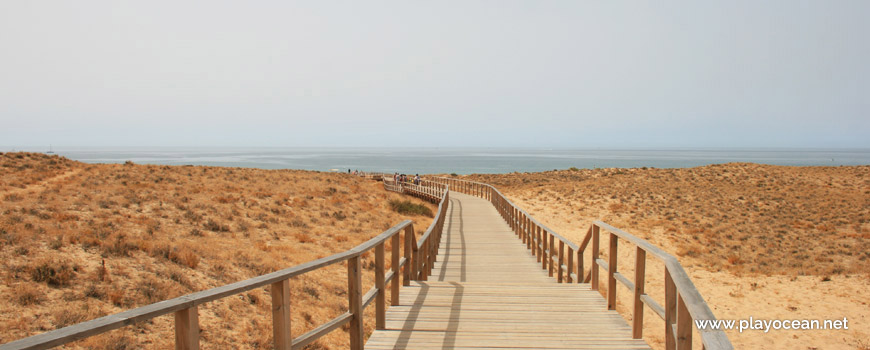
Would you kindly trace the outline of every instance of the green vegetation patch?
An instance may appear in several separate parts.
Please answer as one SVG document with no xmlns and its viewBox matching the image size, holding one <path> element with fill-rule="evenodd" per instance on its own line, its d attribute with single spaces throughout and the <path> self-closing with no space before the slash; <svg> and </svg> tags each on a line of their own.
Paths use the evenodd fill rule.
<svg viewBox="0 0 870 350">
<path fill-rule="evenodd" d="M 426 206 L 421 204 L 417 204 L 407 200 L 403 201 L 399 200 L 392 200 L 388 203 L 392 209 L 398 213 L 403 214 L 418 215 L 422 215 L 430 217 L 433 217 L 433 213 L 431 209 Z"/>
</svg>

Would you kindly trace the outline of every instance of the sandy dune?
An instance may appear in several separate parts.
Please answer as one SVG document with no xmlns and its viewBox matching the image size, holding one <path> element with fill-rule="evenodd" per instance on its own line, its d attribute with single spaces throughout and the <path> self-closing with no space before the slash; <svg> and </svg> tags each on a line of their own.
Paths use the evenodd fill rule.
<svg viewBox="0 0 870 350">
<path fill-rule="evenodd" d="M 540 221 L 577 243 L 581 241 L 592 220 L 599 219 L 650 241 L 679 258 L 719 319 L 848 319 L 849 330 L 786 330 L 727 332 L 736 347 L 747 349 L 870 349 L 870 181 L 870 167 L 782 167 L 751 164 L 727 164 L 688 169 L 605 169 L 495 175 L 473 175 L 468 178 L 493 184 Z M 661 302 L 663 295 L 663 266 L 648 258 L 646 291 Z M 646 311 L 645 337 L 654 347 L 663 348 L 663 324 L 654 313 Z M 633 277 L 634 249 L 622 242 L 619 253 L 619 271 Z M 620 311 L 627 316 L 631 305 L 627 289 L 619 287 Z M 608 239 L 602 239 L 601 248 L 606 251 Z"/>
<path fill-rule="evenodd" d="M 89 165 L 39 154 L 0 153 L 0 343 L 6 342 L 154 302 L 234 282 L 337 253 L 357 245 L 405 219 L 414 220 L 416 233 L 422 233 L 432 220 L 429 216 L 397 214 L 389 205 L 391 199 L 437 208 L 414 198 L 387 192 L 376 182 L 342 174 L 301 171 L 183 166 L 130 165 Z M 203 348 L 269 348 L 272 340 L 271 300 L 267 289 L 260 289 L 201 306 L 202 344 Z M 298 336 L 347 310 L 346 267 L 340 264 L 291 279 L 292 322 L 293 334 Z M 171 348 L 174 340 L 171 315 L 75 343 L 68 348 L 109 349 Z M 346 349 L 348 333 L 339 330 L 312 344 L 311 349 Z M 373 253 L 363 256 L 365 290 L 373 284 Z M 369 308 L 366 327 L 373 330 L 373 308 Z"/>
</svg>

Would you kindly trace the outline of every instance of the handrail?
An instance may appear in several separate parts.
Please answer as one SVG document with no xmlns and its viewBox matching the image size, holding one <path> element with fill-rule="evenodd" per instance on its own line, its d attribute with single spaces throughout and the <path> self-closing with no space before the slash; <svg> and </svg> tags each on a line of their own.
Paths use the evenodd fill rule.
<svg viewBox="0 0 870 350">
<path fill-rule="evenodd" d="M 423 234 L 418 242 L 413 235 L 411 249 L 415 255 L 423 255 L 415 260 L 416 264 L 413 267 L 413 271 L 411 276 L 415 279 L 427 281 L 437 257 L 437 252 L 440 246 L 441 237 L 446 216 L 447 204 L 449 200 L 449 186 L 447 185 L 435 182 L 423 182 L 419 185 L 409 182 L 401 182 L 386 178 L 382 179 L 386 190 L 392 191 L 415 196 L 428 200 L 433 200 L 437 198 L 441 198 L 438 207 L 438 213 L 435 218 L 427 229 Z"/>
<path fill-rule="evenodd" d="M 0 346 L 0 350 L 44 349 L 50 348 L 171 313 L 175 314 L 176 349 L 199 349 L 198 305 L 270 285 L 272 299 L 273 339 L 275 348 L 284 350 L 299 349 L 338 328 L 350 323 L 350 348 L 354 350 L 364 349 L 363 310 L 373 301 L 376 305 L 376 329 L 385 329 L 385 283 L 390 282 L 392 305 L 398 305 L 400 284 L 409 285 L 409 280 L 425 279 L 435 261 L 449 199 L 449 186 L 434 183 L 426 188 L 416 188 L 415 191 L 427 193 L 427 198 L 434 201 L 440 199 L 438 212 L 421 240 L 425 247 L 417 247 L 411 220 L 405 220 L 375 237 L 349 250 L 292 267 L 222 286 L 151 304 L 14 341 Z M 290 331 L 290 278 L 347 260 L 349 311 L 294 339 Z M 375 249 L 375 285 L 363 297 L 362 290 L 360 255 Z M 385 266 L 385 244 L 388 238 L 392 240 L 391 271 L 386 275 Z M 403 230 L 405 238 L 404 258 L 400 259 L 400 235 Z M 398 271 L 404 266 L 404 282 Z M 415 243 L 413 253 L 409 248 Z"/>
<path fill-rule="evenodd" d="M 610 310 L 616 310 L 616 281 L 634 291 L 634 302 L 632 314 L 632 336 L 636 339 L 643 338 L 643 305 L 647 306 L 665 321 L 666 349 L 692 349 L 692 328 L 699 332 L 704 349 L 734 349 L 723 330 L 693 328 L 693 320 L 715 320 L 715 316 L 677 259 L 659 248 L 642 239 L 600 221 L 593 222 L 582 242 L 579 246 L 534 219 L 531 215 L 511 201 L 495 187 L 485 183 L 447 177 L 434 177 L 435 181 L 448 185 L 452 190 L 490 200 L 509 225 L 552 277 L 556 277 L 559 283 L 590 283 L 593 290 L 599 290 L 599 268 L 607 272 L 607 305 Z M 660 305 L 644 292 L 645 282 L 645 260 L 647 252 L 665 263 L 665 307 Z M 634 281 L 617 271 L 617 237 L 636 245 L 636 261 Z M 600 232 L 602 228 L 611 233 L 610 248 L 607 262 L 599 258 Z M 592 265 L 584 279 L 584 254 L 591 241 Z M 567 266 L 565 262 L 565 247 L 567 247 Z M 577 262 L 574 268 L 575 251 Z M 557 250 L 555 241 L 559 242 Z"/>
</svg>

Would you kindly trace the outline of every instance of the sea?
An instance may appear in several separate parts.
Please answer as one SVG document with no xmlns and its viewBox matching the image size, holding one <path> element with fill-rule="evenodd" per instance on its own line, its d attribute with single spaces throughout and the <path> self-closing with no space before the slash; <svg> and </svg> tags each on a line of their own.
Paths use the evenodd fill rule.
<svg viewBox="0 0 870 350">
<path fill-rule="evenodd" d="M 245 167 L 269 169 L 300 169 L 320 171 L 346 172 L 351 170 L 430 174 L 439 173 L 450 174 L 533 172 L 573 168 L 632 168 L 643 167 L 666 168 L 682 168 L 733 162 L 746 162 L 775 165 L 808 166 L 870 165 L 870 149 L 539 149 L 517 148 L 218 148 L 214 147 L 184 148 L 81 148 L 52 147 L 53 153 L 75 160 L 87 163 L 122 163 L 129 161 L 140 164 L 185 165 L 200 165 L 230 167 Z M 27 149 L 31 151 L 48 151 Z"/>
</svg>

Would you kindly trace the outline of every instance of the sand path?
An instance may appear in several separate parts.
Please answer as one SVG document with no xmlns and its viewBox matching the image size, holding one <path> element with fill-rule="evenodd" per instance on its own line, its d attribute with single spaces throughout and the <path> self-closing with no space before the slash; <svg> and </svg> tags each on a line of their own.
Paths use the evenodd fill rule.
<svg viewBox="0 0 870 350">
<path fill-rule="evenodd" d="M 74 169 L 66 172 L 44 180 L 40 182 L 28 185 L 22 188 L 15 188 L 0 190 L 0 195 L 5 196 L 20 194 L 33 191 L 46 189 L 48 186 L 71 177 L 79 174 L 83 170 L 79 169 Z"/>
</svg>

